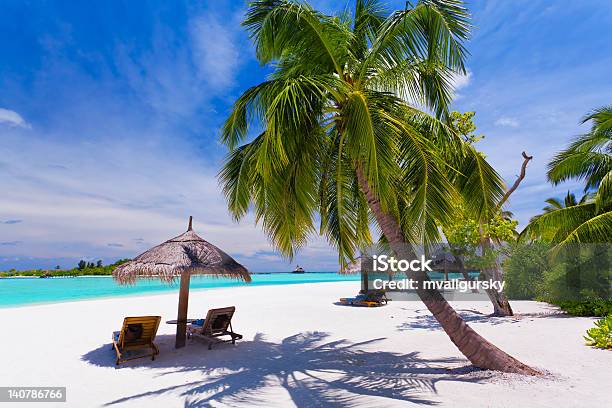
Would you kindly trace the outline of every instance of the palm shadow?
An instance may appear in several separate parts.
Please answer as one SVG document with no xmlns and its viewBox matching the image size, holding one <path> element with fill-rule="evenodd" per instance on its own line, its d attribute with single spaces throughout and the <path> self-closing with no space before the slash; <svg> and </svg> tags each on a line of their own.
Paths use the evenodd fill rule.
<svg viewBox="0 0 612 408">
<path fill-rule="evenodd" d="M 409 320 L 397 326 L 398 330 L 402 331 L 405 330 L 422 329 L 434 331 L 435 330 L 442 330 L 441 326 L 434 316 L 430 314 L 427 310 L 416 310 L 417 316 L 410 317 Z M 457 312 L 466 323 L 487 323 L 493 325 L 518 323 L 519 319 L 511 317 L 499 317 L 482 313 L 475 310 L 461 309 L 456 309 Z"/>
<path fill-rule="evenodd" d="M 456 309 L 457 313 L 461 316 L 464 321 L 468 323 L 487 323 L 491 325 L 513 324 L 525 320 L 556 318 L 567 318 L 571 317 L 554 305 L 543 306 L 541 311 L 524 313 L 517 313 L 513 316 L 506 317 L 502 317 L 484 313 L 471 309 Z M 402 308 L 402 310 L 408 310 L 412 313 L 416 313 L 418 315 L 409 318 L 409 320 L 397 326 L 398 331 L 418 329 L 422 329 L 434 331 L 443 329 L 435 318 L 428 310 L 424 309 L 413 310 L 413 309 Z"/>
<path fill-rule="evenodd" d="M 125 402 L 171 393 L 177 394 L 185 398 L 184 407 L 206 407 L 221 403 L 231 406 L 241 403 L 250 405 L 265 404 L 265 400 L 256 396 L 266 391 L 267 387 L 279 385 L 285 389 L 296 406 L 309 406 L 343 407 L 358 404 L 359 397 L 368 396 L 381 397 L 426 405 L 436 405 L 437 402 L 425 396 L 437 393 L 436 384 L 442 381 L 481 382 L 490 377 L 491 373 L 468 366 L 466 360 L 454 358 L 428 359 L 420 358 L 418 352 L 403 354 L 380 351 L 364 351 L 361 347 L 371 345 L 385 339 L 380 338 L 357 343 L 342 340 L 328 341 L 329 334 L 318 332 L 305 332 L 288 337 L 277 343 L 265 340 L 263 334 L 257 334 L 253 341 L 242 341 L 233 346 L 228 344 L 209 351 L 201 344 L 195 342 L 178 351 L 172 350 L 173 336 L 158 336 L 161 352 L 156 360 L 124 367 L 147 367 L 151 369 L 162 369 L 158 375 L 198 372 L 202 376 L 200 380 L 127 396 L 108 402 L 105 406 L 120 405 Z M 114 366 L 114 356 L 110 349 L 110 344 L 106 344 L 83 355 L 82 360 L 94 365 L 106 367 Z"/>
</svg>

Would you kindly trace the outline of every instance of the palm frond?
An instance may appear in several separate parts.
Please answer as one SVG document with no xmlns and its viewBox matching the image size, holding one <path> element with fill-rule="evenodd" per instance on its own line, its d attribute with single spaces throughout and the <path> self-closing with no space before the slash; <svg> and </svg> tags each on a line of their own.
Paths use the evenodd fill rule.
<svg viewBox="0 0 612 408">
<path fill-rule="evenodd" d="M 580 151 L 569 149 L 556 154 L 548 165 L 547 177 L 555 185 L 571 179 L 585 180 L 585 192 L 589 189 L 596 188 L 601 180 L 612 168 L 612 156 L 606 153 L 586 151 Z"/>
<path fill-rule="evenodd" d="M 353 169 L 349 166 L 348 153 L 341 148 L 342 144 L 341 138 L 335 138 L 332 153 L 327 159 L 325 166 L 329 173 L 328 182 L 321 184 L 320 199 L 321 231 L 338 252 L 339 263 L 343 268 L 350 262 L 358 249 L 368 244 L 369 239 L 369 229 L 367 213 L 367 203 L 365 208 L 362 195 L 358 190 L 356 195 L 355 191 L 357 183 Z"/>
<path fill-rule="evenodd" d="M 589 203 L 563 208 L 545 213 L 533 218 L 520 235 L 534 238 L 543 237 L 548 237 L 554 242 L 558 243 L 564 240 L 577 228 L 582 224 L 592 218 L 595 214 L 595 203 Z"/>
<path fill-rule="evenodd" d="M 592 127 L 590 132 L 575 139 L 568 148 L 558 153 L 551 161 L 548 166 L 548 178 L 554 185 L 570 179 L 577 179 L 586 181 L 585 191 L 597 188 L 602 180 L 612 169 L 612 105 L 595 110 L 583 118 L 583 122 L 592 121 Z"/>
<path fill-rule="evenodd" d="M 249 128 L 249 124 L 255 120 L 261 123 L 265 121 L 266 103 L 261 101 L 261 95 L 264 94 L 266 89 L 271 86 L 271 82 L 267 81 L 248 89 L 234 102 L 232 110 L 225 122 L 221 132 L 221 142 L 225 144 L 232 151 L 247 135 Z"/>
<path fill-rule="evenodd" d="M 544 201 L 550 205 L 546 207 L 544 209 L 545 212 L 549 212 L 556 209 L 560 209 L 564 207 L 564 204 L 556 198 L 549 198 Z"/>
<path fill-rule="evenodd" d="M 315 233 L 314 222 L 314 215 L 318 209 L 317 178 L 317 165 L 321 153 L 320 149 L 322 133 L 318 128 L 314 128 L 309 131 L 304 129 L 303 136 L 296 144 L 287 150 L 288 163 L 280 168 L 274 169 L 273 176 L 268 179 L 262 176 L 258 180 L 257 191 L 254 195 L 254 208 L 257 222 L 261 222 L 262 227 L 280 253 L 288 258 L 292 258 L 297 250 L 305 245 L 310 234 Z M 269 158 L 258 155 L 258 160 L 269 160 Z"/>
<path fill-rule="evenodd" d="M 462 43 L 469 35 L 469 16 L 461 1 L 422 1 L 412 8 L 396 12 L 389 16 L 381 26 L 377 36 L 359 69 L 358 81 L 364 82 L 389 70 L 394 70 L 396 75 L 401 75 L 401 79 L 393 79 L 389 74 L 383 79 L 378 79 L 378 83 L 389 89 L 395 86 L 398 94 L 409 95 L 411 100 L 433 109 L 438 116 L 446 113 L 452 94 L 451 80 L 454 73 L 465 73 L 464 63 L 466 51 Z"/>
<path fill-rule="evenodd" d="M 592 129 L 592 133 L 598 133 L 601 135 L 607 134 L 609 135 L 612 130 L 612 105 L 596 108 L 591 112 L 583 117 L 582 122 L 583 124 L 591 120 L 593 124 Z"/>
<path fill-rule="evenodd" d="M 458 162 L 454 163 L 458 172 L 455 183 L 459 192 L 463 198 L 463 204 L 468 215 L 479 222 L 488 222 L 493 216 L 498 204 L 503 196 L 505 191 L 505 186 L 502 179 L 499 175 L 480 153 L 469 144 L 465 144 L 463 157 Z"/>
<path fill-rule="evenodd" d="M 346 146 L 353 161 L 362 163 L 369 182 L 372 186 L 379 186 L 378 151 L 375 136 L 373 119 L 365 92 L 356 91 L 349 94 L 342 114 L 346 119 Z M 374 187 L 375 194 L 377 194 L 377 187 Z"/>
<path fill-rule="evenodd" d="M 420 131 L 419 127 L 410 126 L 410 122 L 402 121 L 389 115 L 383 115 L 383 119 L 387 121 L 391 127 L 396 127 L 396 132 L 401 136 L 398 148 L 402 159 L 400 163 L 400 177 L 396 177 L 396 191 L 403 192 L 398 195 L 400 216 L 401 223 L 405 226 L 406 237 L 412 242 L 423 243 L 431 243 L 439 240 L 440 236 L 438 226 L 449 222 L 453 212 L 453 205 L 459 198 L 453 186 L 445 173 L 445 165 L 434 144 L 424 135 Z"/>
<path fill-rule="evenodd" d="M 378 0 L 357 0 L 355 6 L 353 29 L 353 36 L 350 49 L 357 59 L 362 59 L 367 51 L 370 45 L 374 40 L 378 32 L 386 17 L 386 11 L 383 3 Z"/>
<path fill-rule="evenodd" d="M 255 181 L 258 176 L 255 166 L 256 164 L 256 153 L 264 137 L 263 133 L 250 143 L 242 146 L 230 152 L 218 175 L 225 196 L 228 203 L 228 208 L 235 220 L 241 219 L 247 212 L 251 203 Z"/>
<path fill-rule="evenodd" d="M 347 46 L 347 40 L 350 36 L 350 32 L 335 20 L 318 12 L 306 3 L 298 3 L 282 0 L 259 0 L 251 3 L 243 23 L 255 42 L 257 59 L 263 64 L 284 58 L 288 55 L 297 56 L 302 62 L 318 68 L 319 73 L 328 73 L 335 72 L 342 77 L 343 71 L 342 66 L 346 58 Z"/>
<path fill-rule="evenodd" d="M 612 204 L 612 169 L 601 179 L 597 191 L 594 196 L 597 212 L 599 212 L 603 209 L 606 208 Z"/>
<path fill-rule="evenodd" d="M 582 223 L 571 232 L 560 244 L 561 245 L 580 243 L 608 243 L 612 234 L 612 211 L 608 211 L 593 217 Z"/>
</svg>

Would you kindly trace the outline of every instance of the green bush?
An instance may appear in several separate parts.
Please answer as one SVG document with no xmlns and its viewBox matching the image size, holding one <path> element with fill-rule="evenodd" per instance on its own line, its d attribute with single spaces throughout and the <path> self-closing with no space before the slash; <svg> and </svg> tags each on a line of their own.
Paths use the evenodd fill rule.
<svg viewBox="0 0 612 408">
<path fill-rule="evenodd" d="M 522 300 L 531 300 L 541 295 L 543 278 L 545 273 L 550 269 L 550 264 L 548 260 L 548 252 L 551 247 L 547 244 L 537 242 L 527 245 L 513 245 L 510 250 L 510 256 L 505 261 L 503 265 L 506 295 L 511 299 Z"/>
<path fill-rule="evenodd" d="M 597 316 L 601 317 L 605 316 L 612 315 L 612 300 L 596 299 L 590 299 L 592 300 L 578 301 L 573 300 L 569 301 L 554 302 L 554 300 L 548 302 L 555 304 L 570 315 L 577 316 Z"/>
<path fill-rule="evenodd" d="M 572 245 L 557 253 L 553 252 L 551 244 L 536 241 L 528 243 L 516 243 L 508 246 L 507 257 L 503 263 L 504 277 L 506 284 L 506 293 L 510 299 L 538 300 L 558 305 L 571 314 L 579 316 L 605 316 L 612 312 L 610 307 L 612 297 L 611 286 L 612 244 L 590 244 Z"/>
<path fill-rule="evenodd" d="M 612 348 L 612 315 L 608 315 L 608 316 L 594 323 L 596 327 L 587 330 L 587 334 L 588 335 L 584 336 L 587 345 L 599 348 Z"/>
<path fill-rule="evenodd" d="M 104 266 L 87 266 L 80 268 L 75 268 L 67 270 L 56 269 L 54 270 L 43 270 L 41 269 L 16 271 L 14 268 L 7 272 L 0 272 L 0 276 L 19 276 L 34 277 L 44 275 L 55 277 L 77 276 L 88 275 L 100 276 L 105 275 L 111 275 L 114 269 L 118 266 L 130 260 L 128 259 L 122 259 L 112 264 Z M 91 265 L 95 265 L 92 262 Z"/>
</svg>

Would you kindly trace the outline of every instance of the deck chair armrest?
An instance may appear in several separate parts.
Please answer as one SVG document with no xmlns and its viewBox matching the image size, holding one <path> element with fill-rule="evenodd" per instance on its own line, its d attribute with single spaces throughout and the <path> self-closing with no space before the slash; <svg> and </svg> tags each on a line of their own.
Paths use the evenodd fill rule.
<svg viewBox="0 0 612 408">
<path fill-rule="evenodd" d="M 113 345 L 116 352 L 117 358 L 117 359 L 121 359 L 122 356 L 122 352 L 120 351 L 118 343 L 115 341 L 114 340 Z"/>
</svg>

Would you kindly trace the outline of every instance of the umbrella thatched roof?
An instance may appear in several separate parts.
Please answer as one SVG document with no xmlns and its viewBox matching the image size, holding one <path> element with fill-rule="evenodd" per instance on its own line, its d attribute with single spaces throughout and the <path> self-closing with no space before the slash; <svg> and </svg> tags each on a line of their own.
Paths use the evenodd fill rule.
<svg viewBox="0 0 612 408">
<path fill-rule="evenodd" d="M 232 278 L 250 282 L 251 278 L 246 268 L 237 262 L 226 253 L 197 235 L 192 229 L 190 217 L 189 228 L 186 232 L 146 251 L 130 261 L 117 267 L 113 272 L 113 278 L 123 284 L 130 284 L 135 282 L 137 278 L 154 278 L 171 283 L 185 271 L 188 271 L 190 275 L 209 275 Z"/>
<path fill-rule="evenodd" d="M 460 261 L 455 256 L 448 252 L 439 252 L 433 257 L 432 262 L 432 269 L 435 271 L 462 271 L 462 265 Z"/>
<path fill-rule="evenodd" d="M 363 272 L 367 273 L 368 272 L 372 272 L 372 264 L 373 260 L 372 257 L 364 255 L 359 255 L 355 260 L 344 267 L 340 269 L 339 273 L 344 274 L 357 274 Z"/>
<path fill-rule="evenodd" d="M 361 272 L 361 264 L 360 259 L 356 259 L 356 260 L 343 267 L 340 268 L 339 273 L 344 274 L 356 274 Z"/>
</svg>

